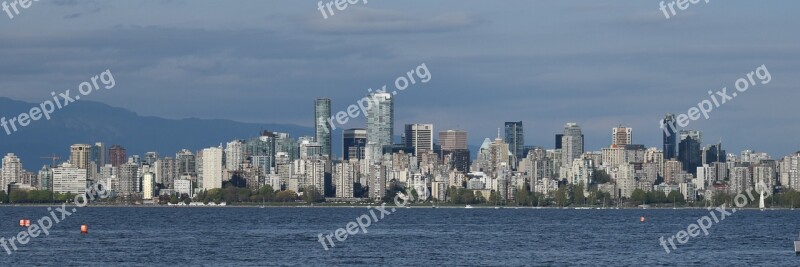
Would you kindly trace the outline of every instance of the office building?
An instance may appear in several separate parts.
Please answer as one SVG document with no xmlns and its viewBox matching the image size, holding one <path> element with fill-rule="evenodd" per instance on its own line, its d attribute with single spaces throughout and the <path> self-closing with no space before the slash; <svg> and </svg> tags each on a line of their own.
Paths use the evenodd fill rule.
<svg viewBox="0 0 800 267">
<path fill-rule="evenodd" d="M 320 144 L 322 151 L 322 155 L 326 155 L 330 158 L 334 158 L 331 150 L 332 146 L 332 141 L 331 137 L 332 131 L 331 126 L 328 121 L 331 116 L 331 100 L 326 98 L 316 99 L 315 104 L 315 141 Z"/>
<path fill-rule="evenodd" d="M 517 122 L 505 122 L 505 142 L 509 145 L 509 149 L 514 156 L 515 156 L 517 160 L 521 160 L 524 156 L 524 137 L 523 124 L 521 120 Z"/>
<path fill-rule="evenodd" d="M 692 130 L 680 130 L 680 137 L 678 159 L 683 164 L 683 168 L 687 173 L 696 174 L 697 167 L 703 166 L 702 165 L 701 149 L 702 135 L 700 131 Z"/>
<path fill-rule="evenodd" d="M 360 160 L 365 159 L 365 151 L 367 140 L 367 130 L 365 129 L 354 128 L 344 130 L 342 144 L 343 142 L 343 147 L 342 151 L 344 160 L 348 160 L 355 159 Z"/>
<path fill-rule="evenodd" d="M 404 139 L 404 143 L 405 147 L 411 149 L 415 155 L 419 157 L 424 154 L 433 152 L 433 124 L 405 124 Z"/>
<path fill-rule="evenodd" d="M 676 151 L 677 149 L 677 138 L 675 114 L 667 113 L 662 121 L 661 127 L 663 131 L 663 151 L 665 160 L 676 159 L 677 157 Z"/>
</svg>

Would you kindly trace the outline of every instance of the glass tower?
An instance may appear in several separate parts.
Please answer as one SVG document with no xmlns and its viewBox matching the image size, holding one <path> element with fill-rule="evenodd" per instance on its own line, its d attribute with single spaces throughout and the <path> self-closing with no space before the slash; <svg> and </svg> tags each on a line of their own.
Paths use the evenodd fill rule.
<svg viewBox="0 0 800 267">
<path fill-rule="evenodd" d="M 509 145 L 509 149 L 514 156 L 515 156 L 517 160 L 522 159 L 524 154 L 524 137 L 522 120 L 518 122 L 505 122 L 505 142 Z"/>
<path fill-rule="evenodd" d="M 331 116 L 331 100 L 326 98 L 321 98 L 315 100 L 315 134 L 316 142 L 320 144 L 322 148 L 322 154 L 332 158 L 331 149 L 332 145 L 331 144 L 331 126 L 328 122 L 328 120 Z"/>
</svg>

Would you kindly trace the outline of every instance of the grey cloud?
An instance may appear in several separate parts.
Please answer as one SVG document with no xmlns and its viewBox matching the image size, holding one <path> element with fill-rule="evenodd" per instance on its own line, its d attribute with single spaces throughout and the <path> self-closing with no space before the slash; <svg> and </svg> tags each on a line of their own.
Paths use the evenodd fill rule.
<svg viewBox="0 0 800 267">
<path fill-rule="evenodd" d="M 445 13 L 429 18 L 411 16 L 404 12 L 364 7 L 351 7 L 338 14 L 325 19 L 320 16 L 307 18 L 306 25 L 308 30 L 320 33 L 329 34 L 393 34 L 450 32 L 475 27 L 486 21 L 473 14 L 459 13 Z"/>
</svg>

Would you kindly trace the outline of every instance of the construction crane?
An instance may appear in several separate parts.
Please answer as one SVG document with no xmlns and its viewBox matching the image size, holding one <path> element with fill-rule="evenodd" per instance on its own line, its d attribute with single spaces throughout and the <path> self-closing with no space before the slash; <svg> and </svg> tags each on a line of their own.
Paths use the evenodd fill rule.
<svg viewBox="0 0 800 267">
<path fill-rule="evenodd" d="M 51 159 L 52 162 L 50 167 L 55 169 L 56 161 L 62 158 L 58 157 L 55 153 L 51 155 L 53 156 L 41 157 L 39 158 L 44 159 Z"/>
</svg>

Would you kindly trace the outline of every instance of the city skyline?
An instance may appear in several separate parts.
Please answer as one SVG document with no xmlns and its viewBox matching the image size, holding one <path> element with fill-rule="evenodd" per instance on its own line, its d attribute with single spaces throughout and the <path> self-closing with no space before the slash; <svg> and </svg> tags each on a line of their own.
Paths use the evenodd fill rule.
<svg viewBox="0 0 800 267">
<path fill-rule="evenodd" d="M 188 118 L 227 119 L 252 123 L 288 123 L 313 128 L 313 111 L 305 108 L 309 100 L 325 95 L 332 100 L 332 110 L 340 110 L 414 64 L 425 61 L 438 78 L 423 88 L 412 88 L 397 97 L 398 125 L 421 122 L 436 124 L 437 129 L 462 129 L 470 132 L 470 145 L 480 145 L 483 137 L 492 136 L 504 121 L 524 121 L 527 144 L 543 144 L 568 120 L 582 124 L 588 149 L 604 145 L 608 126 L 621 124 L 637 129 L 638 143 L 658 145 L 660 130 L 653 120 L 667 113 L 679 114 L 709 91 L 728 86 L 753 66 L 767 64 L 776 78 L 767 87 L 756 89 L 715 111 L 710 119 L 692 122 L 691 129 L 703 131 L 708 140 L 729 140 L 731 150 L 755 149 L 775 154 L 791 153 L 798 144 L 792 133 L 800 131 L 791 114 L 784 109 L 798 96 L 795 59 L 800 56 L 797 33 L 780 30 L 792 20 L 784 13 L 800 3 L 759 3 L 757 13 L 741 1 L 729 1 L 695 9 L 669 20 L 649 3 L 512 2 L 534 15 L 509 14 L 507 10 L 462 1 L 412 2 L 406 3 L 378 2 L 352 8 L 348 16 L 333 16 L 321 23 L 317 7 L 298 2 L 267 3 L 249 2 L 247 10 L 233 5 L 214 5 L 212 1 L 192 1 L 193 15 L 148 17 L 139 12 L 155 10 L 165 14 L 177 14 L 188 5 L 179 1 L 132 3 L 122 1 L 102 1 L 73 6 L 66 2 L 45 2 L 14 19 L 14 24 L 0 24 L 0 40 L 9 45 L 4 51 L 0 87 L 5 88 L 2 96 L 37 103 L 47 98 L 53 89 L 72 86 L 99 68 L 113 67 L 120 87 L 86 99 L 129 109 L 142 115 L 176 119 Z M 103 57 L 119 67 L 84 59 L 97 57 L 89 51 L 106 51 Z M 486 36 L 483 46 L 460 41 L 471 36 Z M 38 28 L 36 40 L 15 23 Z M 42 52 L 43 57 L 26 57 L 30 48 Z M 423 6 L 426 10 L 406 14 L 410 6 Z M 754 131 L 742 131 L 738 121 L 746 122 Z M 236 14 L 235 19 L 219 19 L 219 14 Z M 519 25 L 551 25 L 520 30 Z M 110 25 L 93 23 L 99 19 L 117 22 Z M 297 63 L 287 66 L 279 64 L 284 58 Z M 740 38 L 745 33 L 754 33 L 758 38 Z M 219 103 L 231 103 L 228 108 L 218 109 Z M 658 32 L 651 39 L 639 36 Z M 64 18 L 52 18 L 49 14 L 62 14 Z M 60 34 L 65 28 L 76 34 Z M 41 68 L 53 64 L 64 68 Z M 731 21 L 720 26 L 717 21 Z M 365 122 L 359 118 L 350 123 Z"/>
</svg>

